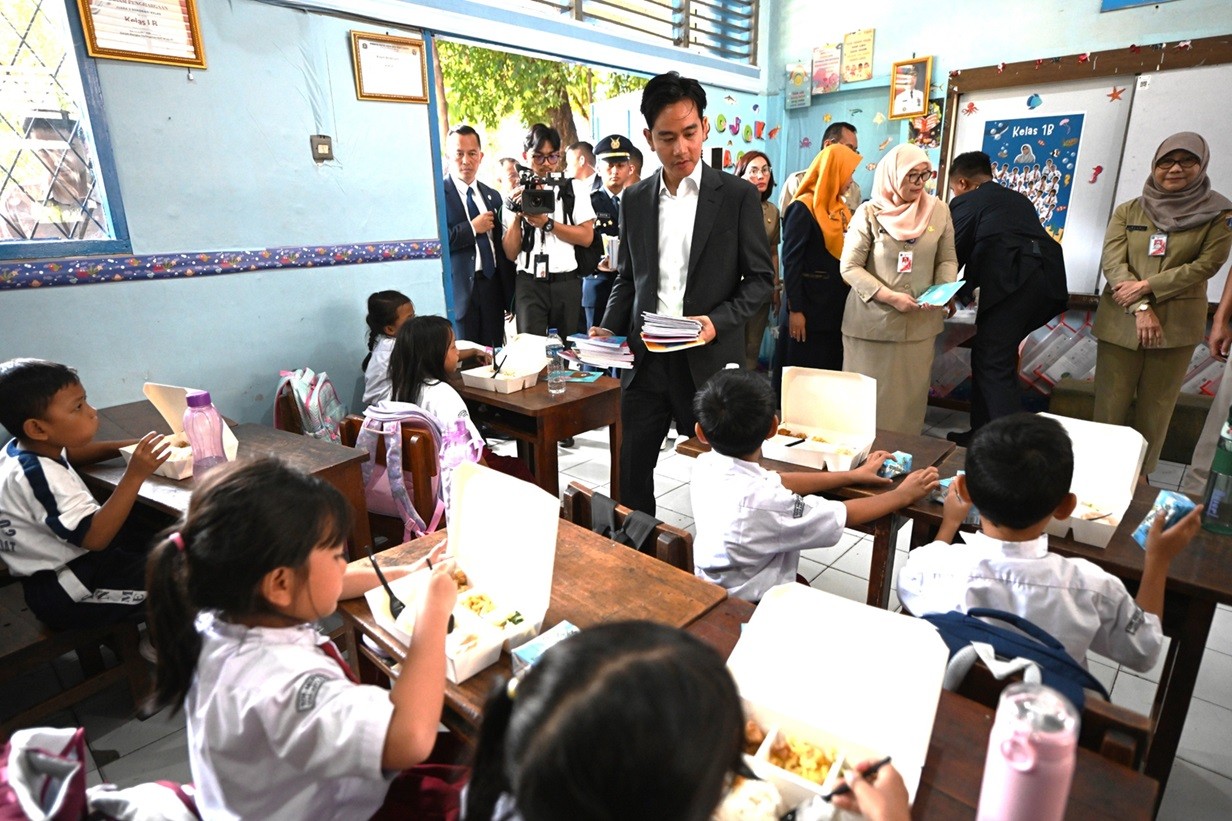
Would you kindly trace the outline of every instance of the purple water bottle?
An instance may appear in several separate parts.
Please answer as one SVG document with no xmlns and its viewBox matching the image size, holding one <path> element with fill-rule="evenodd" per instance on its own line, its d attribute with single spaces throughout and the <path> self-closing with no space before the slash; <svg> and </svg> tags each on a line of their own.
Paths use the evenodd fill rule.
<svg viewBox="0 0 1232 821">
<path fill-rule="evenodd" d="M 187 407 L 183 419 L 184 432 L 192 448 L 193 460 L 193 476 L 199 478 L 211 468 L 227 461 L 222 439 L 223 421 L 217 410 L 213 405 L 208 391 L 189 391 L 186 396 Z"/>
<path fill-rule="evenodd" d="M 1001 696 L 989 742 L 976 821 L 1061 821 L 1064 817 L 1075 764 L 1079 718 L 1074 706 L 1057 691 L 1041 684 L 1018 683 L 1005 688 Z"/>
</svg>

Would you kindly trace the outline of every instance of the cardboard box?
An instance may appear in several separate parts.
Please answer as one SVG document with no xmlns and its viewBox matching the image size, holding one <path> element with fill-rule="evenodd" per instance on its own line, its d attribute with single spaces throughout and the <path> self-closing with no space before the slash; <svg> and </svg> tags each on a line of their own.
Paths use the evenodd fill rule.
<svg viewBox="0 0 1232 821">
<path fill-rule="evenodd" d="M 467 461 L 454 470 L 449 542 L 452 556 L 441 565 L 446 571 L 463 570 L 471 587 L 460 594 L 454 610 L 455 628 L 446 642 L 447 678 L 457 684 L 497 661 L 502 648 L 514 648 L 539 634 L 550 602 L 560 504 L 554 497 L 533 485 Z M 413 634 L 417 603 L 424 593 L 430 572 L 426 568 L 391 582 L 391 590 L 407 607 L 396 621 L 391 614 L 388 595 L 381 586 L 364 594 L 376 623 L 406 645 Z M 488 596 L 494 607 L 490 613 L 479 615 L 466 605 L 476 595 Z M 522 615 L 522 623 L 498 625 L 512 610 Z"/>
<path fill-rule="evenodd" d="M 1132 499 L 1147 449 L 1147 441 L 1133 428 L 1047 414 L 1040 414 L 1061 423 L 1071 438 L 1074 455 L 1074 472 L 1070 489 L 1079 499 L 1079 508 L 1065 521 L 1050 519 L 1046 527 L 1048 534 L 1065 537 L 1072 528 L 1075 541 L 1106 548 Z M 1105 513 L 1101 518 L 1090 520 L 1084 517 Z"/>
<path fill-rule="evenodd" d="M 760 712 L 781 717 L 780 726 L 839 744 L 861 757 L 890 756 L 903 777 L 910 797 L 914 800 L 927 754 L 949 652 L 936 630 L 928 622 L 871 607 L 801 585 L 787 584 L 769 590 L 746 626 L 727 663 L 744 700 Z"/>
<path fill-rule="evenodd" d="M 465 370 L 461 374 L 465 386 L 503 394 L 508 394 L 534 386 L 537 382 L 539 374 L 548 363 L 546 352 L 547 337 L 533 334 L 521 333 L 512 338 L 502 350 L 494 354 L 494 363 L 501 364 L 501 373 L 495 376 L 492 365 Z"/>
<path fill-rule="evenodd" d="M 511 665 L 513 674 L 519 677 L 523 676 L 549 649 L 566 639 L 580 632 L 579 628 L 567 621 L 562 621 L 557 624 L 547 631 L 511 650 Z"/>
<path fill-rule="evenodd" d="M 186 392 L 201 390 L 146 382 L 143 387 L 143 392 L 159 412 L 174 434 L 183 434 L 183 417 L 187 407 Z M 191 447 L 174 447 L 169 458 L 156 470 L 154 474 L 177 480 L 192 477 L 192 456 Z M 228 460 L 235 460 L 238 449 L 238 441 L 228 426 L 224 424 L 222 434 L 224 451 Z M 119 449 L 126 463 L 130 462 L 136 448 L 134 444 Z"/>
<path fill-rule="evenodd" d="M 782 378 L 782 407 L 780 429 L 799 435 L 778 435 L 765 442 L 762 451 L 765 458 L 836 471 L 849 470 L 863 463 L 869 453 L 876 434 L 876 380 L 861 374 L 796 367 L 784 367 Z"/>
</svg>

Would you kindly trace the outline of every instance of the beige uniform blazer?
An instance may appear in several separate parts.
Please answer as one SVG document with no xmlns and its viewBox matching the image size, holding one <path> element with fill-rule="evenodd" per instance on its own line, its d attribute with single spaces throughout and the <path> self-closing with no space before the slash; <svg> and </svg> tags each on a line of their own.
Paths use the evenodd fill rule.
<svg viewBox="0 0 1232 821">
<path fill-rule="evenodd" d="M 1152 236 L 1161 232 L 1149 218 L 1138 198 L 1119 205 L 1114 211 L 1106 233 L 1100 267 L 1107 281 L 1096 315 L 1093 332 L 1099 340 L 1133 350 L 1139 347 L 1134 313 L 1142 301 L 1124 309 L 1112 297 L 1112 286 L 1120 282 L 1145 279 L 1151 283 L 1152 292 L 1144 301 L 1152 305 L 1163 329 L 1163 347 L 1179 347 L 1197 344 L 1204 339 L 1208 309 L 1207 280 L 1214 275 L 1228 258 L 1232 245 L 1232 212 L 1226 212 L 1205 225 L 1167 234 L 1166 255 L 1151 257 L 1149 253 Z"/>
<path fill-rule="evenodd" d="M 872 299 L 874 293 L 882 286 L 917 297 L 934 284 L 956 281 L 958 270 L 953 226 L 948 206 L 939 199 L 934 205 L 926 231 L 915 242 L 897 241 L 876 222 L 876 208 L 871 201 L 857 209 L 846 233 L 840 267 L 841 276 L 853 288 L 847 296 L 841 333 L 856 338 L 880 341 L 917 341 L 935 336 L 943 330 L 944 311 L 921 311 L 903 313 L 892 307 Z M 900 255 L 903 251 L 912 253 L 911 272 L 898 273 Z"/>
</svg>

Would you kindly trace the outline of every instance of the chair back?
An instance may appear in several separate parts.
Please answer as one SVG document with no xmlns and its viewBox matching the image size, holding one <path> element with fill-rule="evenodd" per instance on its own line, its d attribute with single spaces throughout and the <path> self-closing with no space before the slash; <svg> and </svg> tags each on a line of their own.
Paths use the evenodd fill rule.
<svg viewBox="0 0 1232 821">
<path fill-rule="evenodd" d="M 690 574 L 694 573 L 693 550 L 693 536 L 686 531 L 662 522 L 654 529 L 654 557 Z M 588 529 L 592 528 L 592 498 L 595 491 L 574 480 L 566 489 L 562 501 L 562 518 Z M 622 525 L 632 510 L 626 506 L 617 505 L 615 511 L 617 525 Z"/>
<path fill-rule="evenodd" d="M 288 390 L 280 390 L 276 397 L 275 427 L 302 436 L 304 432 L 301 410 L 294 397 L 293 393 Z"/>
<path fill-rule="evenodd" d="M 411 501 L 416 510 L 425 521 L 430 521 L 436 509 L 432 478 L 439 472 L 439 458 L 432 433 L 426 426 L 412 421 L 403 421 L 401 426 L 402 438 L 403 470 L 411 474 L 413 485 L 413 497 Z M 399 518 L 369 512 L 369 517 L 374 535 L 386 536 L 392 545 L 402 543 L 403 522 Z M 344 417 L 340 425 L 341 441 L 345 446 L 354 447 L 364 420 L 363 416 L 350 414 Z M 378 440 L 376 448 L 376 463 L 382 466 L 386 464 L 384 440 Z"/>
</svg>

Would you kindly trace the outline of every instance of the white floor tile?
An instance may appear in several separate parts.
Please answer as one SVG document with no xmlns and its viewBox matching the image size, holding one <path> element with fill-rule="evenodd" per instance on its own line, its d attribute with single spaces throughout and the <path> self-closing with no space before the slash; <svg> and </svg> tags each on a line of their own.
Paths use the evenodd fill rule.
<svg viewBox="0 0 1232 821">
<path fill-rule="evenodd" d="M 862 540 L 873 538 L 870 535 L 850 528 L 845 528 L 837 546 L 845 551 L 853 547 Z"/>
<path fill-rule="evenodd" d="M 798 572 L 801 575 L 811 583 L 815 579 L 826 569 L 825 565 L 811 560 L 802 556 L 799 561 Z"/>
<path fill-rule="evenodd" d="M 1163 460 L 1159 460 L 1155 471 L 1149 475 L 1148 479 L 1151 486 L 1160 487 L 1166 485 L 1174 487 L 1180 483 L 1183 477 L 1185 465 Z"/>
<path fill-rule="evenodd" d="M 693 519 L 693 513 L 691 505 L 691 485 L 683 484 L 668 492 L 655 497 L 658 510 L 668 509 L 687 516 Z"/>
<path fill-rule="evenodd" d="M 1210 702 L 1222 707 L 1232 709 L 1232 655 L 1208 649 L 1204 655 L 1195 686 L 1194 697 Z"/>
<path fill-rule="evenodd" d="M 904 525 L 898 532 L 895 537 L 895 549 L 901 551 L 908 551 L 911 543 L 910 541 L 913 528 L 914 522 L 909 520 Z"/>
<path fill-rule="evenodd" d="M 694 458 L 668 452 L 664 452 L 655 467 L 655 473 L 661 474 L 683 482 L 690 481 L 693 467 L 696 461 Z"/>
<path fill-rule="evenodd" d="M 610 465 L 593 460 L 574 465 L 567 470 L 561 470 L 562 476 L 567 475 L 570 479 L 578 479 L 589 487 L 605 483 L 610 483 L 611 479 Z"/>
<path fill-rule="evenodd" d="M 1232 736 L 1232 710 L 1195 698 L 1191 703 L 1184 730 L 1179 744 L 1178 757 L 1225 776 L 1232 777 L 1232 746 L 1227 742 Z"/>
<path fill-rule="evenodd" d="M 1221 604 L 1216 610 L 1207 642 L 1207 647 L 1228 654 L 1232 654 L 1232 612 Z"/>
<path fill-rule="evenodd" d="M 827 569 L 815 579 L 811 581 L 810 586 L 861 603 L 865 602 L 867 598 L 868 585 L 867 581 L 850 574 L 835 569 Z"/>
<path fill-rule="evenodd" d="M 679 528 L 688 530 L 693 527 L 694 523 L 693 517 L 658 505 L 655 517 L 666 523 Z M 690 531 L 695 533 L 695 529 Z"/>
<path fill-rule="evenodd" d="M 1123 670 L 1116 677 L 1114 686 L 1111 692 L 1111 699 L 1113 703 L 1122 706 L 1140 713 L 1149 715 L 1155 694 L 1156 684 L 1130 674 Z"/>
<path fill-rule="evenodd" d="M 1113 690 L 1118 674 L 1117 668 L 1112 666 L 1088 659 L 1088 669 L 1110 694 Z"/>
<path fill-rule="evenodd" d="M 180 783 L 188 783 L 192 781 L 188 758 L 186 728 L 174 733 L 136 750 L 103 767 L 102 771 L 106 780 L 123 788 L 151 781 L 164 780 Z"/>
<path fill-rule="evenodd" d="M 561 449 L 558 453 L 558 471 L 567 471 L 576 466 L 593 460 L 595 455 L 580 449 Z"/>
<path fill-rule="evenodd" d="M 831 564 L 832 568 L 851 574 L 867 581 L 869 577 L 873 548 L 873 541 L 869 538 L 860 541 Z"/>
<path fill-rule="evenodd" d="M 802 558 L 807 558 L 816 563 L 828 566 L 841 557 L 849 548 L 841 542 L 838 545 L 830 547 L 824 547 L 805 549 L 801 553 Z"/>
<path fill-rule="evenodd" d="M 1197 766 L 1187 761 L 1177 759 L 1174 763 L 1156 821 L 1221 821 L 1232 817 L 1232 779 Z"/>
<path fill-rule="evenodd" d="M 73 710 L 80 724 L 86 728 L 86 740 L 100 767 L 105 771 L 114 761 L 183 729 L 186 725 L 183 710 L 171 717 L 169 708 L 143 721 L 135 719 L 135 708 L 127 688 L 117 687 L 109 689 L 79 703 Z"/>
<path fill-rule="evenodd" d="M 680 488 L 688 489 L 688 483 L 669 477 L 660 475 L 654 476 L 654 488 L 657 499 Z"/>
</svg>

